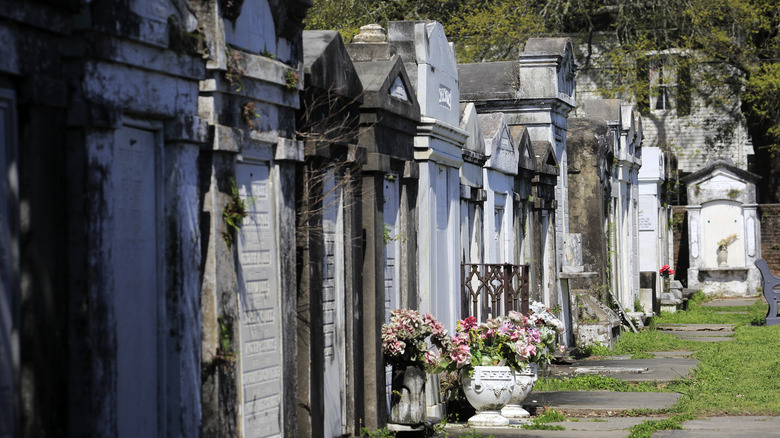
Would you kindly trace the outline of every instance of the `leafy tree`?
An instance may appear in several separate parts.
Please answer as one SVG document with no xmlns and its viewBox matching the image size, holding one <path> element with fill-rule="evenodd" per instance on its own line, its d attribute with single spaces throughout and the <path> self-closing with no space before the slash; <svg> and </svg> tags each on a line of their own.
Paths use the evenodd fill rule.
<svg viewBox="0 0 780 438">
<path fill-rule="evenodd" d="M 646 79 L 652 66 L 662 62 L 678 76 L 677 92 L 678 115 L 692 112 L 691 105 L 700 105 L 731 117 L 705 120 L 712 134 L 707 145 L 707 154 L 729 146 L 732 131 L 746 122 L 757 152 L 758 173 L 771 174 L 773 169 L 765 166 L 780 166 L 773 158 L 780 150 L 780 13 L 776 0 L 464 0 L 316 0 L 307 20 L 309 28 L 330 28 L 340 30 L 347 41 L 365 24 L 407 19 L 434 19 L 443 23 L 449 39 L 454 42 L 459 63 L 515 59 L 527 38 L 535 36 L 568 34 L 584 49 L 580 56 L 583 71 L 599 72 L 591 75 L 602 96 L 635 100 L 640 108 L 647 108 L 651 97 L 656 97 L 660 89 L 652 87 Z"/>
</svg>

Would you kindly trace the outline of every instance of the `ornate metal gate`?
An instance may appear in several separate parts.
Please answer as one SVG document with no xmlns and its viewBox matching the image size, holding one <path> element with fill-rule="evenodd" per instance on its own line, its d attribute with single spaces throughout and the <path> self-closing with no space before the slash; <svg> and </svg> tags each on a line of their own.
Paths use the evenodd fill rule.
<svg viewBox="0 0 780 438">
<path fill-rule="evenodd" d="M 490 317 L 504 315 L 513 310 L 528 314 L 529 308 L 529 265 L 497 264 L 479 264 L 461 263 L 462 306 L 461 317 L 474 316 L 483 321 Z"/>
</svg>

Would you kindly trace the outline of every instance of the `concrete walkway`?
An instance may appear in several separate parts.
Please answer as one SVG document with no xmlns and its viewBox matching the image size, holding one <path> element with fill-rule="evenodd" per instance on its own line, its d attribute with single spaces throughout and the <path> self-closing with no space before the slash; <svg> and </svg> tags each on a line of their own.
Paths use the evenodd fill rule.
<svg viewBox="0 0 780 438">
<path fill-rule="evenodd" d="M 683 423 L 684 430 L 678 430 L 658 431 L 652 435 L 656 438 L 720 438 L 743 437 L 747 438 L 762 437 L 780 437 L 780 417 L 754 416 L 737 416 L 735 417 L 714 417 L 688 421 Z"/>
<path fill-rule="evenodd" d="M 562 427 L 566 430 L 528 430 L 521 427 L 528 420 L 512 420 L 510 426 L 502 428 L 470 428 L 463 424 L 452 424 L 445 426 L 446 436 L 453 437 L 467 436 L 472 437 L 545 437 L 570 438 L 627 437 L 631 427 L 649 420 L 663 420 L 665 415 L 649 417 L 621 417 L 628 410 L 661 410 L 672 407 L 682 395 L 677 393 L 588 391 L 533 391 L 523 404 L 529 411 L 541 413 L 546 409 L 553 408 L 567 417 L 566 421 L 546 424 Z M 547 376 L 564 378 L 580 375 L 602 375 L 630 382 L 667 382 L 690 375 L 698 362 L 690 357 L 691 351 L 671 351 L 667 352 L 654 352 L 655 359 L 632 359 L 628 356 L 615 356 L 596 359 L 575 360 L 568 363 L 549 365 Z M 683 430 L 657 431 L 652 435 L 656 438 L 743 437 L 780 437 L 780 417 L 752 416 L 723 416 L 683 422 Z M 733 340 L 734 324 L 664 324 L 658 326 L 658 330 L 686 339 L 702 342 L 720 342 Z M 715 299 L 702 305 L 711 307 L 750 306 L 763 297 Z"/>
<path fill-rule="evenodd" d="M 702 303 L 702 306 L 707 307 L 723 307 L 746 306 L 751 306 L 758 301 L 766 302 L 762 295 L 761 296 L 744 298 L 743 297 L 733 298 L 716 298 L 710 301 Z"/>
<path fill-rule="evenodd" d="M 733 340 L 734 328 L 734 324 L 658 324 L 657 330 L 671 334 L 681 339 L 702 342 L 716 342 L 729 341 Z"/>
<path fill-rule="evenodd" d="M 666 382 L 688 376 L 693 368 L 697 365 L 698 361 L 682 357 L 658 357 L 654 359 L 630 359 L 630 356 L 617 356 L 599 360 L 582 360 L 563 365 L 549 365 L 549 376 L 568 377 L 579 375 L 602 375 L 629 382 L 644 382 L 651 381 Z"/>
<path fill-rule="evenodd" d="M 553 408 L 567 416 L 613 416 L 626 411 L 644 409 L 657 410 L 671 407 L 681 395 L 677 393 L 663 392 L 622 392 L 600 391 L 558 391 L 554 392 L 538 391 L 533 391 L 526 400 L 524 404 L 540 411 L 539 408 Z"/>
</svg>

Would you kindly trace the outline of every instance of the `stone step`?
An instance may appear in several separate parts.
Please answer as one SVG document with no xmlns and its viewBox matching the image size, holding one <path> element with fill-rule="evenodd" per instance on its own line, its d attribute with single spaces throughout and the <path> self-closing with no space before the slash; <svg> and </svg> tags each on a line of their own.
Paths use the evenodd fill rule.
<svg viewBox="0 0 780 438">
<path fill-rule="evenodd" d="M 728 336 L 714 337 L 716 336 L 698 336 L 684 335 L 676 336 L 680 338 L 680 339 L 698 342 L 718 342 L 733 341 L 733 338 Z"/>
<path fill-rule="evenodd" d="M 665 331 L 665 333 L 671 334 L 676 336 L 697 337 L 729 337 L 733 336 L 734 332 L 724 331 L 678 331 Z"/>
<path fill-rule="evenodd" d="M 662 409 L 671 407 L 682 395 L 677 393 L 633 392 L 586 391 L 533 391 L 522 405 L 534 408 L 554 408 L 565 415 L 573 416 L 614 415 L 624 411 L 635 409 Z"/>
<path fill-rule="evenodd" d="M 656 330 L 663 331 L 728 331 L 733 332 L 735 325 L 733 324 L 659 324 Z"/>
<path fill-rule="evenodd" d="M 554 377 L 568 377 L 586 374 L 594 374 L 606 376 L 629 382 L 641 382 L 645 381 L 656 382 L 667 382 L 689 374 L 698 363 L 697 360 L 677 357 L 649 359 L 632 359 L 628 357 L 623 359 L 593 360 L 583 360 L 565 365 L 549 365 L 548 370 L 548 375 Z"/>
</svg>

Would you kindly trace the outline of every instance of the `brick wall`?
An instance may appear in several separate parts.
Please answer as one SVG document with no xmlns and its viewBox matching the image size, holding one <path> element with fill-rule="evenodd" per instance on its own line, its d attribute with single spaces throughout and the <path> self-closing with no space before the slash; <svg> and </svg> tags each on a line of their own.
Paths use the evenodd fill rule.
<svg viewBox="0 0 780 438">
<path fill-rule="evenodd" d="M 770 269 L 775 275 L 780 275 L 780 204 L 763 204 L 759 206 L 758 215 L 761 225 L 761 257 L 767 261 Z"/>
</svg>

